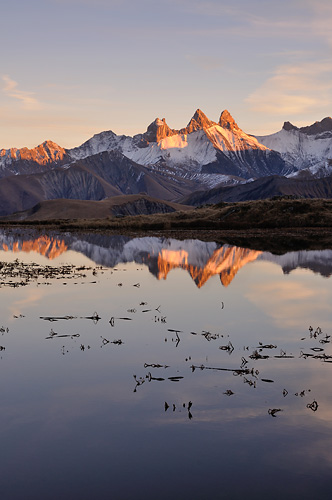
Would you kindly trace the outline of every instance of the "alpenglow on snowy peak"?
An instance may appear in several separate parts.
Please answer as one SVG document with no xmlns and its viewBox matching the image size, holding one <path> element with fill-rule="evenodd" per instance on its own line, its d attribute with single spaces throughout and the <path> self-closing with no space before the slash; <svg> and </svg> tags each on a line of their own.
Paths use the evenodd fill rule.
<svg viewBox="0 0 332 500">
<path fill-rule="evenodd" d="M 47 140 L 33 149 L 29 149 L 25 147 L 20 149 L 15 148 L 7 149 L 0 149 L 0 178 L 6 176 L 27 173 L 27 174 L 41 172 L 51 166 L 59 166 L 67 162 L 69 159 L 66 149 L 49 140 Z"/>
<path fill-rule="evenodd" d="M 218 123 L 212 121 L 198 108 L 186 127 L 179 130 L 172 129 L 167 124 L 165 119 L 156 118 L 147 128 L 146 132 L 131 137 L 123 135 L 119 136 L 110 130 L 97 134 L 80 146 L 69 150 L 65 150 L 56 145 L 59 155 L 46 161 L 35 153 L 36 148 L 30 151 L 29 163 L 23 154 L 24 148 L 13 155 L 12 150 L 2 151 L 2 160 L 0 157 L 0 176 L 25 173 L 34 173 L 43 170 L 49 170 L 65 164 L 67 169 L 74 162 L 105 152 L 116 152 L 139 165 L 146 167 L 171 179 L 180 179 L 191 180 L 197 188 L 211 188 L 221 183 L 232 184 L 271 174 L 282 175 L 292 172 L 292 167 L 283 160 L 281 156 L 258 142 L 256 138 L 247 134 L 240 129 L 227 109 L 222 112 Z"/>
<path fill-rule="evenodd" d="M 123 136 L 117 136 L 111 131 L 96 135 L 81 146 L 68 151 L 73 159 L 81 159 L 93 154 L 97 154 L 104 151 L 117 150 L 134 162 L 171 177 L 177 177 L 194 180 L 198 187 L 209 188 L 222 183 L 232 183 L 243 182 L 247 179 L 259 177 L 272 174 L 281 175 L 291 172 L 292 168 L 279 155 L 258 142 L 256 138 L 245 133 L 239 128 L 228 111 L 222 111 L 219 123 L 209 120 L 201 110 L 197 109 L 187 126 L 179 130 L 171 129 L 167 124 L 165 119 L 156 118 L 148 127 L 146 132 L 133 137 Z"/>
<path fill-rule="evenodd" d="M 157 118 L 148 126 L 146 131 L 133 137 L 117 134 L 111 131 L 105 131 L 97 134 L 80 146 L 72 149 L 65 149 L 49 140 L 34 148 L 0 150 L 0 214 L 5 215 L 18 210 L 24 210 L 43 200 L 64 198 L 88 200 L 99 200 L 112 196 L 144 192 L 159 199 L 171 201 L 182 199 L 195 191 L 205 191 L 211 188 L 241 183 L 270 176 L 290 176 L 300 174 L 322 177 L 332 172 L 332 119 L 327 118 L 308 127 L 298 128 L 287 121 L 280 132 L 264 137 L 255 137 L 243 132 L 227 109 L 221 112 L 218 123 L 211 120 L 198 108 L 186 126 L 178 130 L 170 128 L 164 119 Z"/>
</svg>

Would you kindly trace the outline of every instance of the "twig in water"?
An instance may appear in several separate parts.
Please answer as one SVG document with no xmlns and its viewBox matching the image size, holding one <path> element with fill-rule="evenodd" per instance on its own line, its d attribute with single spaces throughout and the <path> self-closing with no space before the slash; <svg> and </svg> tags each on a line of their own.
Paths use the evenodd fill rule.
<svg viewBox="0 0 332 500">
<path fill-rule="evenodd" d="M 272 417 L 276 417 L 276 413 L 284 410 L 280 409 L 281 408 L 273 408 L 275 409 L 270 409 L 268 410 L 268 414 L 272 416 Z"/>
</svg>

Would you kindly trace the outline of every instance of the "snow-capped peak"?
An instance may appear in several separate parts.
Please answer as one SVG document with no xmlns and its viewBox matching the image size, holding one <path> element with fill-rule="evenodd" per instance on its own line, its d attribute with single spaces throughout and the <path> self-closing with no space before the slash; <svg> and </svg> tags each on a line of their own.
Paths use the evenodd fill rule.
<svg viewBox="0 0 332 500">
<path fill-rule="evenodd" d="M 279 152 L 282 156 L 284 160 L 291 164 L 300 171 L 307 171 L 308 175 L 312 175 L 316 177 L 323 177 L 328 174 L 330 169 L 328 161 L 332 159 L 332 118 L 327 117 L 322 120 L 316 122 L 310 126 L 298 128 L 289 122 L 285 122 L 282 129 L 277 133 L 266 136 L 257 136 L 258 141 L 271 149 Z"/>
<path fill-rule="evenodd" d="M 52 141 L 48 140 L 34 148 L 30 149 L 26 147 L 20 148 L 22 149 L 12 148 L 7 150 L 5 149 L 0 149 L 0 168 L 3 169 L 10 167 L 20 160 L 29 163 L 33 163 L 37 165 L 47 165 L 47 164 L 63 162 L 67 155 L 67 150 L 58 145 Z M 10 173 L 13 173 L 11 169 L 9 168 Z M 16 167 L 13 172 L 16 173 Z"/>
</svg>

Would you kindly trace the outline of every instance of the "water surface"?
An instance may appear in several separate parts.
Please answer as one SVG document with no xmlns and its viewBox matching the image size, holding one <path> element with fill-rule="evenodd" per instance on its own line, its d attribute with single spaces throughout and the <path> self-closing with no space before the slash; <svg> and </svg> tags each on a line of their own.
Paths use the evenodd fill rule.
<svg viewBox="0 0 332 500">
<path fill-rule="evenodd" d="M 183 241 L 155 238 L 108 237 L 100 235 L 38 234 L 13 230 L 0 234 L 0 283 L 1 305 L 0 330 L 1 448 L 1 497 L 10 499 L 31 498 L 55 499 L 210 498 L 329 498 L 331 484 L 331 416 L 332 412 L 331 355 L 332 251 L 295 252 L 279 256 L 268 253 L 192 240 Z"/>
</svg>

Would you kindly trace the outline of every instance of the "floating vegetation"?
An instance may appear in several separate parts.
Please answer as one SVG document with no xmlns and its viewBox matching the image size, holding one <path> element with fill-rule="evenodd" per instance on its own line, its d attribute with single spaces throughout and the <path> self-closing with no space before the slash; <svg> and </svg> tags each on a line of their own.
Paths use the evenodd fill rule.
<svg viewBox="0 0 332 500">
<path fill-rule="evenodd" d="M 92 316 L 80 317 L 80 319 L 86 319 L 91 320 L 96 324 L 100 319 L 101 321 L 101 317 L 98 314 L 97 312 L 94 312 Z"/>
<path fill-rule="evenodd" d="M 232 343 L 231 342 L 230 340 L 229 343 L 227 345 L 219 346 L 219 349 L 222 350 L 228 351 L 230 355 L 234 350 L 234 347 Z"/>
<path fill-rule="evenodd" d="M 316 412 L 318 410 L 318 406 L 319 406 L 316 400 L 315 399 L 312 403 L 308 404 L 307 403 L 307 408 L 313 410 L 311 411 Z"/>
<path fill-rule="evenodd" d="M 77 317 L 73 316 L 58 316 L 60 317 L 44 316 L 46 317 L 41 317 L 39 318 L 48 321 L 53 322 L 61 320 L 68 320 L 77 319 Z"/>
<path fill-rule="evenodd" d="M 45 339 L 62 338 L 70 338 L 72 339 L 80 337 L 80 335 L 79 333 L 71 334 L 60 334 L 56 332 L 51 329 L 49 336 L 45 337 Z"/>
<path fill-rule="evenodd" d="M 147 368 L 147 367 L 158 368 L 167 368 L 170 366 L 168 365 L 154 364 L 154 363 L 152 364 L 144 363 L 144 367 Z"/>
<path fill-rule="evenodd" d="M 271 356 L 265 355 L 260 354 L 257 350 L 254 350 L 252 354 L 248 357 L 251 359 L 257 360 L 260 359 L 267 359 Z"/>
<path fill-rule="evenodd" d="M 263 344 L 260 342 L 259 341 L 259 346 L 255 349 L 272 349 L 277 348 L 277 346 L 272 344 Z"/>
<path fill-rule="evenodd" d="M 192 364 L 191 369 L 193 373 L 196 369 L 202 370 L 200 371 L 207 370 L 222 371 L 227 372 L 231 372 L 235 375 L 243 375 L 245 374 L 258 375 L 259 371 L 252 369 L 237 369 L 218 367 L 210 367 L 203 365 L 193 365 Z"/>
<path fill-rule="evenodd" d="M 274 409 L 269 409 L 268 412 L 268 414 L 272 416 L 272 417 L 276 417 L 276 413 L 283 411 L 282 409 L 278 408 L 272 408 Z"/>
<path fill-rule="evenodd" d="M 219 338 L 219 334 L 212 334 L 211 332 L 207 331 L 203 331 L 202 334 L 203 337 L 206 338 L 207 341 L 215 340 Z"/>
<path fill-rule="evenodd" d="M 292 355 L 287 355 L 286 351 L 285 351 L 281 349 L 280 351 L 280 355 L 275 355 L 274 358 L 278 358 L 281 359 L 279 358 L 290 359 L 295 357 Z"/>
<path fill-rule="evenodd" d="M 57 267 L 47 265 L 43 266 L 35 263 L 23 263 L 17 259 L 11 262 L 1 262 L 0 273 L 0 288 L 4 286 L 15 288 L 28 285 L 34 282 L 34 283 L 41 284 L 38 280 L 43 279 L 49 280 L 56 279 L 79 279 L 86 278 L 86 274 L 81 272 L 83 270 L 85 271 L 89 268 L 78 268 L 73 265 L 64 265 Z"/>
<path fill-rule="evenodd" d="M 119 320 L 130 321 L 134 318 L 126 317 L 120 317 L 114 318 L 116 317 L 111 317 L 110 321 L 109 319 L 109 323 L 113 328 L 115 324 L 115 320 Z"/>
<path fill-rule="evenodd" d="M 187 410 L 187 414 L 190 421 L 193 417 L 191 410 L 193 404 L 190 400 L 189 402 L 186 406 L 186 402 L 185 404 L 184 402 L 178 411 L 181 412 L 181 407 Z M 175 403 L 171 403 L 172 407 L 172 413 L 176 412 L 177 408 L 176 404 Z M 164 407 L 164 411 L 167 412 L 167 411 L 170 407 L 170 406 L 165 400 Z"/>
<path fill-rule="evenodd" d="M 222 372 L 231 374 L 251 389 L 259 390 L 260 383 L 277 385 L 278 381 L 270 378 L 267 369 L 271 361 L 290 359 L 295 357 L 292 353 L 288 354 L 286 350 L 281 347 L 279 355 L 272 352 L 268 354 L 263 351 L 277 349 L 277 345 L 272 342 L 255 341 L 252 345 L 244 345 L 245 356 L 238 357 L 239 348 L 233 338 L 223 345 L 213 345 L 213 341 L 230 336 L 225 334 L 216 333 L 209 329 L 198 330 L 165 328 L 166 320 L 166 315 L 161 313 L 161 304 L 155 307 L 146 301 L 141 301 L 134 307 L 123 308 L 107 321 L 113 328 L 117 328 L 117 322 L 121 322 L 136 325 L 137 321 L 147 321 L 159 324 L 158 328 L 171 334 L 171 339 L 166 333 L 165 342 L 172 341 L 177 348 L 182 339 L 184 347 L 187 342 L 193 342 L 193 336 L 198 339 L 202 337 L 210 343 L 212 348 L 227 352 L 232 358 L 233 362 L 231 367 L 224 364 L 214 363 L 210 366 L 206 355 L 206 362 L 193 364 L 190 356 L 183 358 L 186 362 L 191 361 L 191 366 L 186 365 L 186 369 L 190 369 L 192 373 L 206 371 Z M 100 273 L 104 273 L 103 268 L 68 265 L 58 267 L 44 266 L 36 264 L 24 264 L 14 260 L 11 264 L 2 263 L 0 269 L 0 286 L 7 286 L 14 287 L 25 286 L 33 282 L 37 285 L 45 284 L 50 285 L 56 280 L 64 280 L 64 285 L 74 278 L 77 280 L 82 279 L 82 284 L 98 282 L 90 280 L 91 275 L 96 276 Z M 331 340 L 331 335 L 324 333 L 321 327 L 314 328 L 309 326 L 309 338 L 301 337 L 302 347 L 298 357 L 303 359 L 318 360 L 325 363 L 332 363 L 332 355 L 324 352 Z M 146 382 L 165 382 L 165 386 L 169 382 L 181 384 L 186 375 L 177 369 L 175 375 L 160 377 L 152 370 L 166 370 L 170 371 L 171 363 L 150 363 L 144 362 L 144 369 L 151 369 L 142 378 L 134 375 L 135 385 L 134 392 Z M 105 326 L 100 315 L 96 311 L 91 315 L 81 316 L 72 314 L 39 316 L 41 320 L 52 323 L 65 321 L 88 320 L 95 324 L 100 323 L 101 329 Z M 92 349 L 91 339 L 80 338 L 80 342 L 68 342 L 66 346 L 61 346 L 61 354 L 68 354 L 69 350 L 76 349 L 86 352 Z M 98 348 L 112 344 L 120 346 L 126 342 L 126 347 L 131 341 L 130 337 L 126 339 L 118 338 L 111 340 L 104 334 L 98 336 Z M 64 333 L 51 329 L 45 339 L 67 339 L 76 341 L 83 333 Z M 309 393 L 310 389 L 301 390 L 295 393 L 288 388 L 281 389 L 279 394 L 283 396 L 303 398 Z M 254 366 L 259 360 L 265 360 L 264 367 L 264 376 L 260 378 L 260 373 Z M 172 407 L 172 413 L 182 408 L 176 403 L 169 404 L 165 401 L 165 412 Z M 280 411 L 286 411 L 277 407 L 268 409 L 268 414 L 275 418 Z M 319 408 L 316 399 L 306 406 L 314 412 Z M 188 410 L 188 417 L 192 418 L 190 411 L 192 405 L 191 401 L 187 405 L 183 402 L 182 407 Z M 233 386 L 222 393 L 227 396 L 231 396 L 235 394 Z M 0 333 L 3 335 L 9 332 L 9 327 L 1 326 Z M 134 288 L 144 288 L 140 282 L 131 282 Z M 319 344 L 304 347 L 304 340 Z M 24 314 L 15 314 L 13 319 L 26 318 Z M 122 282 L 117 282 L 118 288 L 126 285 Z M 0 351 L 4 351 L 6 347 L 0 345 Z M 221 301 L 221 310 L 225 304 Z M 127 316 L 124 310 L 132 316 Z M 145 313 L 140 316 L 137 312 Z M 107 356 L 107 349 L 103 350 Z M 116 269 L 108 271 L 113 273 Z"/>
</svg>

